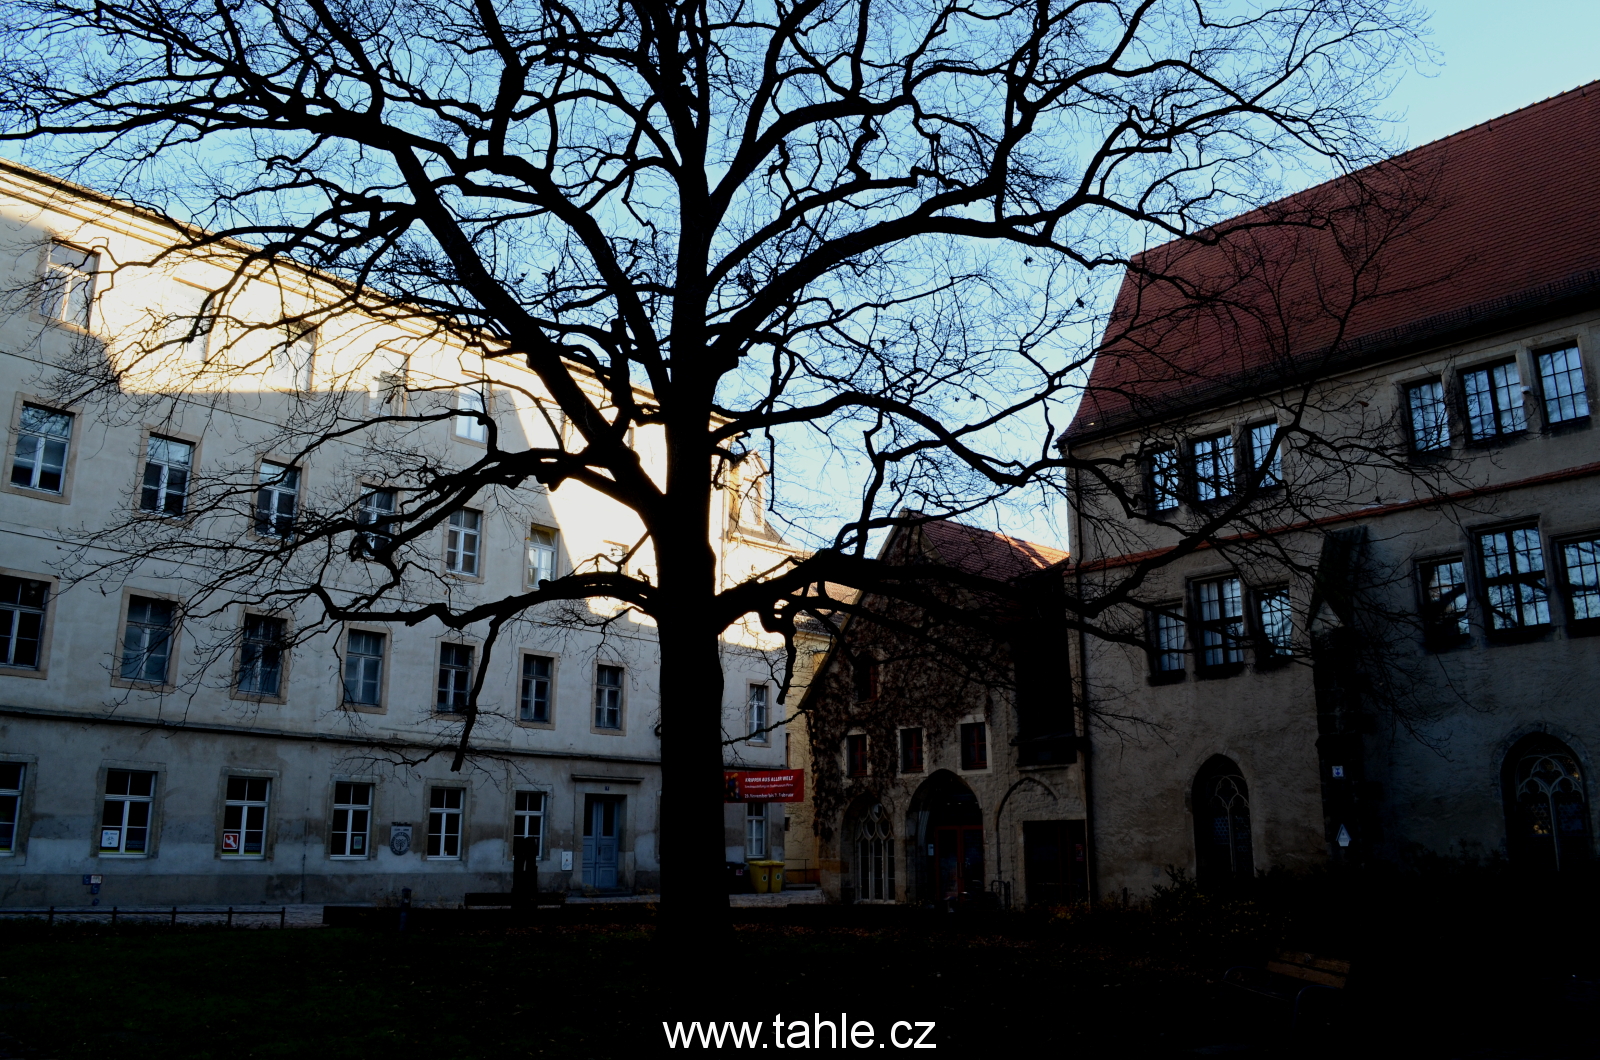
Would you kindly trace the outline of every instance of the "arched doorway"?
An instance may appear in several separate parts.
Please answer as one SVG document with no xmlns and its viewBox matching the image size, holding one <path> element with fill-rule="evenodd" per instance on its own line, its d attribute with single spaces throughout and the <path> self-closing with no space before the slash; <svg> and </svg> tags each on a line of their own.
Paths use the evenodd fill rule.
<svg viewBox="0 0 1600 1060">
<path fill-rule="evenodd" d="M 981 811 L 976 796 L 955 774 L 941 769 L 932 775 L 918 789 L 912 800 L 908 829 L 916 838 L 915 850 L 919 866 L 917 892 L 924 901 L 945 902 L 965 902 L 985 893 L 984 831 Z"/>
<path fill-rule="evenodd" d="M 1514 860 L 1530 868 L 1546 871 L 1569 871 L 1589 861 L 1593 853 L 1583 774 L 1571 749 L 1551 736 L 1539 734 L 1518 741 L 1503 763 L 1503 781 L 1509 852 Z"/>
<path fill-rule="evenodd" d="M 1252 879 L 1254 870 L 1248 786 L 1237 764 L 1225 756 L 1217 755 L 1208 760 L 1197 773 L 1192 796 L 1198 876 L 1201 881 L 1218 882 Z"/>
</svg>

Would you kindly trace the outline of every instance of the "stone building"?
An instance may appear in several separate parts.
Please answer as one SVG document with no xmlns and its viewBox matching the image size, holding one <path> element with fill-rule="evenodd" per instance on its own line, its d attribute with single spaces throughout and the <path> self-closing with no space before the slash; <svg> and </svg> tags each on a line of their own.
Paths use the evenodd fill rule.
<svg viewBox="0 0 1600 1060">
<path fill-rule="evenodd" d="M 1035 603 L 999 603 L 965 591 L 951 592 L 943 602 L 974 617 L 974 624 L 956 623 L 930 609 L 867 594 L 861 608 L 886 620 L 873 622 L 854 614 L 843 622 L 802 703 L 816 764 L 811 804 L 821 885 L 832 900 L 947 905 L 983 900 L 1011 904 L 1061 901 L 1084 894 L 1084 806 L 1069 688 L 1059 671 L 1060 611 L 1056 592 L 1065 552 L 947 521 L 932 521 L 893 533 L 882 553 L 891 562 L 933 562 L 996 581 L 1035 587 Z"/>
<path fill-rule="evenodd" d="M 1152 559 L 1160 559 L 1111 617 L 1141 643 L 1070 637 L 1076 691 L 1089 717 L 1092 866 L 1101 891 L 1145 892 L 1172 868 L 1214 879 L 1346 861 L 1402 863 L 1427 854 L 1568 870 L 1594 855 L 1593 780 L 1600 756 L 1600 438 L 1592 427 L 1600 333 L 1600 219 L 1590 202 L 1600 150 L 1600 85 L 1591 84 L 1411 151 L 1394 161 L 1304 193 L 1349 202 L 1348 227 L 1256 229 L 1209 246 L 1174 244 L 1146 255 L 1147 272 L 1129 276 L 1063 450 L 1116 469 L 1099 482 L 1082 475 L 1073 496 L 1070 591 L 1092 598 Z M 1403 185 L 1418 194 L 1393 224 L 1378 204 Z M 1363 251 L 1347 234 L 1386 233 Z M 1290 218 L 1303 199 L 1274 208 Z M 1204 304 L 1206 285 L 1227 294 Z"/>
<path fill-rule="evenodd" d="M 237 246 L 168 256 L 175 234 L 163 218 L 23 167 L 0 162 L 0 386 L 10 412 L 0 497 L 0 905 L 88 904 L 85 875 L 101 876 L 105 904 L 367 901 L 408 886 L 423 900 L 507 887 L 513 837 L 535 838 L 540 887 L 605 892 L 659 889 L 656 836 L 660 796 L 656 635 L 650 618 L 609 601 L 540 604 L 500 638 L 483 691 L 472 759 L 453 772 L 448 752 L 484 629 L 450 632 L 440 625 L 328 624 L 309 614 L 239 606 L 213 592 L 196 602 L 208 572 L 179 563 L 117 564 L 126 550 L 166 533 L 197 542 L 272 540 L 315 511 L 359 506 L 365 520 L 394 510 L 397 484 L 382 478 L 383 456 L 404 450 L 447 467 L 471 462 L 491 428 L 510 446 L 558 436 L 565 429 L 533 376 L 514 360 L 480 358 L 418 312 L 324 314 L 313 330 L 279 326 L 347 293 L 330 279 L 278 264 L 236 282 Z M 619 562 L 648 572 L 653 562 L 638 519 L 594 490 L 571 482 L 559 488 L 496 488 L 440 523 L 434 550 L 411 556 L 414 600 L 434 593 L 457 604 L 530 587 L 569 570 Z M 727 731 L 739 733 L 780 684 L 783 653 L 760 631 L 736 630 L 725 641 Z M 403 409 L 433 413 L 375 441 L 298 456 L 285 426 L 322 413 L 354 423 Z M 780 538 L 721 502 L 712 522 L 724 571 L 770 566 L 788 553 Z M 111 365 L 123 376 L 116 401 L 77 400 L 61 372 Z M 358 533 L 324 570 L 329 592 L 355 591 L 370 583 Z M 781 716 L 738 754 L 747 766 L 781 766 L 785 739 Z M 761 837 L 745 808 L 738 835 L 761 838 L 766 856 L 783 857 L 781 821 Z M 647 427 L 631 440 L 647 469 L 660 470 L 659 438 Z M 64 581 L 67 568 L 104 576 Z M 164 390 L 175 373 L 190 385 Z"/>
</svg>

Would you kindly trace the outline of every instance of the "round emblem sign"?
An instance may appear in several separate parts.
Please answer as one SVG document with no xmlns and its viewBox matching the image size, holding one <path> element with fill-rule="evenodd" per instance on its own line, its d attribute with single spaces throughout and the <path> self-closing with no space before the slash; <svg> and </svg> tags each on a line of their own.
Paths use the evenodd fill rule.
<svg viewBox="0 0 1600 1060">
<path fill-rule="evenodd" d="M 394 855 L 403 855 L 409 852 L 411 842 L 411 826 L 394 826 L 391 831 L 391 836 L 389 844 L 389 848 Z"/>
</svg>

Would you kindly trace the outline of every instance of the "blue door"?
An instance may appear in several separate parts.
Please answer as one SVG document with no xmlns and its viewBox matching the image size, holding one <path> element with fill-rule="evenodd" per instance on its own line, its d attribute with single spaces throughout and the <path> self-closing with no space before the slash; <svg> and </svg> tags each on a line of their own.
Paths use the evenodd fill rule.
<svg viewBox="0 0 1600 1060">
<path fill-rule="evenodd" d="M 600 890 L 615 889 L 618 885 L 618 870 L 620 797 L 588 795 L 586 799 L 583 847 L 583 882 L 585 886 Z"/>
</svg>

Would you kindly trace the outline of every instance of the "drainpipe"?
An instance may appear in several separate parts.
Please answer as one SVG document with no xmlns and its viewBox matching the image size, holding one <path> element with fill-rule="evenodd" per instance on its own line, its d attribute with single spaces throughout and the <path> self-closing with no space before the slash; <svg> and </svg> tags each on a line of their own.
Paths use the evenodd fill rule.
<svg viewBox="0 0 1600 1060">
<path fill-rule="evenodd" d="M 1089 698 L 1087 635 L 1080 622 L 1078 631 L 1079 651 L 1078 676 L 1083 728 L 1080 765 L 1082 781 L 1082 797 L 1085 814 L 1085 847 L 1086 875 L 1090 903 L 1098 901 L 1100 896 L 1098 876 L 1092 779 Z M 1083 600 L 1083 581 L 1080 550 L 1083 541 L 1081 511 L 1080 471 L 1074 467 L 1072 474 L 1073 519 L 1069 547 L 1076 559 L 1074 575 L 1077 598 Z"/>
</svg>

